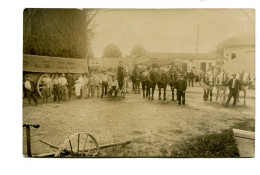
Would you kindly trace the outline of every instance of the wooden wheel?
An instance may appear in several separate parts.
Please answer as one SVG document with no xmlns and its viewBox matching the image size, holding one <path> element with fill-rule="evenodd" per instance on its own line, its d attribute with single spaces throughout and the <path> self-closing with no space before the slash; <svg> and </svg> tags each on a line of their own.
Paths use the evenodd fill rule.
<svg viewBox="0 0 260 175">
<path fill-rule="evenodd" d="M 96 140 L 93 136 L 87 133 L 78 133 L 71 136 L 62 143 L 55 155 L 55 157 L 61 157 L 65 155 L 69 156 L 70 157 L 94 157 L 98 155 L 100 151 L 100 149 L 99 145 Z"/>
<path fill-rule="evenodd" d="M 42 80 L 44 76 L 44 74 L 42 74 L 39 78 L 37 82 L 37 88 L 36 86 L 37 91 L 41 98 L 42 96 Z M 52 94 L 53 90 L 53 84 L 51 83 L 50 89 L 50 90 L 49 94 L 50 92 L 50 97 L 53 97 L 53 92 Z M 51 78 L 51 82 L 52 82 L 52 81 L 54 77 L 54 75 L 52 75 Z"/>
</svg>

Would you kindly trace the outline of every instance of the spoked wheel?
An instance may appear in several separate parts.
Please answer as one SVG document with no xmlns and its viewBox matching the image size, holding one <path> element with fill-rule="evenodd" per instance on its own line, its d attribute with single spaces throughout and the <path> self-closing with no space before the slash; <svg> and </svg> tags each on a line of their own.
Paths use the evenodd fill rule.
<svg viewBox="0 0 260 175">
<path fill-rule="evenodd" d="M 44 76 L 44 75 L 45 74 L 41 75 L 37 82 L 37 88 L 36 86 L 37 90 L 37 91 L 41 98 L 42 96 L 43 98 L 42 93 L 42 87 L 43 83 L 42 85 L 42 80 Z M 51 84 L 50 89 L 50 93 L 49 91 L 50 95 L 50 97 L 53 97 L 53 92 L 52 94 L 53 88 L 52 82 Z M 51 77 L 51 83 L 52 81 L 54 77 L 54 75 L 52 75 Z"/>
<path fill-rule="evenodd" d="M 98 155 L 100 151 L 99 145 L 98 144 L 95 138 L 91 135 L 87 133 L 78 133 L 73 135 L 64 141 L 57 152 L 56 151 L 55 157 L 94 157 Z"/>
</svg>

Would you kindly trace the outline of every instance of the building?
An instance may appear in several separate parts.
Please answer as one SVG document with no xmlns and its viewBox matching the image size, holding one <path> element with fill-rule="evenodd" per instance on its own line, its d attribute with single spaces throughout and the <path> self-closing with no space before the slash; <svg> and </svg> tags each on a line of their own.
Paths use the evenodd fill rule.
<svg viewBox="0 0 260 175">
<path fill-rule="evenodd" d="M 255 36 L 254 32 L 241 32 L 227 39 L 221 43 L 219 45 L 223 47 L 223 56 L 229 59 L 228 60 L 228 61 L 238 58 L 250 58 L 254 57 L 255 47 Z"/>
<path fill-rule="evenodd" d="M 140 56 L 135 58 L 134 63 L 135 64 L 152 64 L 156 63 L 160 65 L 173 65 L 183 71 L 190 71 L 191 69 L 196 70 L 200 70 L 204 72 L 209 69 L 213 68 L 215 66 L 219 66 L 223 64 L 228 59 L 218 54 L 212 53 L 165 53 L 151 52 L 147 52 L 147 54 Z"/>
<path fill-rule="evenodd" d="M 255 33 L 253 32 L 240 32 L 225 40 L 218 45 L 217 44 L 217 48 L 221 48 L 219 49 L 222 50 L 223 56 L 228 60 L 223 66 L 223 68 L 231 73 L 237 72 L 241 72 L 243 70 L 249 72 L 254 73 L 255 69 Z"/>
</svg>

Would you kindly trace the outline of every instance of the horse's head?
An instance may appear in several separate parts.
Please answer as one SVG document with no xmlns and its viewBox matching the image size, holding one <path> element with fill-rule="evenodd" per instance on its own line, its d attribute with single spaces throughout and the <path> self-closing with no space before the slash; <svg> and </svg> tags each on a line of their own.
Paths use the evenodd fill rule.
<svg viewBox="0 0 260 175">
<path fill-rule="evenodd" d="M 250 84 L 251 80 L 251 78 L 250 73 L 246 72 L 243 71 L 243 72 L 239 74 L 239 79 L 242 85 L 247 86 Z"/>
<path fill-rule="evenodd" d="M 206 73 L 206 79 L 205 79 L 207 83 L 211 86 L 213 85 L 214 79 L 213 73 L 210 71 Z"/>
</svg>

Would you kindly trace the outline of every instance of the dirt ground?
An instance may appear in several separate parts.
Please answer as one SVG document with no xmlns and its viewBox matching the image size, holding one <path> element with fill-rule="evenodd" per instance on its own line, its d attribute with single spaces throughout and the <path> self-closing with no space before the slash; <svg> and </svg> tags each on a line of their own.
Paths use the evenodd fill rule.
<svg viewBox="0 0 260 175">
<path fill-rule="evenodd" d="M 113 155 L 114 156 L 137 156 L 154 157 L 167 156 L 167 152 L 183 140 L 188 138 L 210 133 L 218 133 L 222 130 L 230 128 L 237 122 L 255 118 L 255 99 L 251 97 L 247 99 L 247 105 L 238 104 L 235 108 L 230 106 L 226 108 L 219 102 L 215 100 L 215 93 L 213 98 L 213 102 L 202 102 L 202 90 L 197 92 L 193 88 L 189 87 L 186 96 L 186 106 L 179 106 L 176 102 L 172 102 L 170 96 L 170 89 L 168 86 L 167 93 L 167 101 L 158 101 L 158 90 L 155 91 L 155 100 L 151 100 L 143 99 L 142 95 L 130 92 L 126 94 L 126 98 L 115 101 L 93 97 L 89 99 L 81 100 L 75 100 L 60 104 L 56 103 L 52 103 L 29 107 L 25 98 L 24 100 L 23 113 L 23 123 L 41 124 L 39 129 L 31 128 L 32 154 L 37 154 L 54 151 L 55 150 L 39 142 L 40 138 L 55 145 L 59 145 L 67 138 L 71 135 L 78 132 L 87 132 L 93 135 L 97 140 L 100 145 L 116 142 L 131 140 L 131 144 L 125 147 L 126 151 L 119 154 L 114 153 L 112 154 L 103 153 L 103 156 Z M 23 129 L 23 153 L 26 154 L 25 129 Z"/>
</svg>

